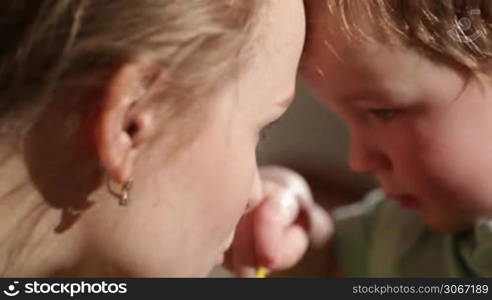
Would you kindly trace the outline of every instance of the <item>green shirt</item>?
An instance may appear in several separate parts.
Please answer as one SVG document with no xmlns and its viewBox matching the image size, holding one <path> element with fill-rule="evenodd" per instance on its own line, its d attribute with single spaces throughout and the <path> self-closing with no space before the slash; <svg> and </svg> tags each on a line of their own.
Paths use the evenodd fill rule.
<svg viewBox="0 0 492 300">
<path fill-rule="evenodd" d="M 345 276 L 354 277 L 492 277 L 492 221 L 486 221 L 476 222 L 474 228 L 468 232 L 457 234 L 439 234 L 431 232 L 425 225 L 417 213 L 402 207 L 394 201 L 385 199 L 384 193 L 380 190 L 374 190 L 361 202 L 338 208 L 334 213 L 336 231 L 335 238 L 335 252 L 342 272 Z"/>
</svg>

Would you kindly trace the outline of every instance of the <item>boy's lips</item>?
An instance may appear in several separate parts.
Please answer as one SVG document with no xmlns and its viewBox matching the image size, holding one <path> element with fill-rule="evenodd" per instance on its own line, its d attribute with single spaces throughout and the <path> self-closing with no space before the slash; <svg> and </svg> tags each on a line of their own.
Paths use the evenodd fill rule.
<svg viewBox="0 0 492 300">
<path fill-rule="evenodd" d="M 408 194 L 388 194 L 388 197 L 395 200 L 401 204 L 404 207 L 412 209 L 417 209 L 419 208 L 421 204 L 420 200 L 416 197 L 412 195 Z"/>
</svg>

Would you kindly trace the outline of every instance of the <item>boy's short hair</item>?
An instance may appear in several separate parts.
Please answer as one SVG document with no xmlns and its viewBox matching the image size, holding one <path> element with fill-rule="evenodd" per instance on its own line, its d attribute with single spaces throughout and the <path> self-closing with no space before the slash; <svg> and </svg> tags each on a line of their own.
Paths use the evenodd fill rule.
<svg viewBox="0 0 492 300">
<path fill-rule="evenodd" d="M 478 72 L 486 72 L 492 60 L 492 1 L 488 0 L 318 0 L 325 1 L 330 22 L 334 22 L 339 25 L 335 30 L 341 31 L 349 38 L 370 40 L 380 42 L 387 42 L 391 39 L 395 39 L 437 60 L 442 61 L 474 74 Z"/>
</svg>

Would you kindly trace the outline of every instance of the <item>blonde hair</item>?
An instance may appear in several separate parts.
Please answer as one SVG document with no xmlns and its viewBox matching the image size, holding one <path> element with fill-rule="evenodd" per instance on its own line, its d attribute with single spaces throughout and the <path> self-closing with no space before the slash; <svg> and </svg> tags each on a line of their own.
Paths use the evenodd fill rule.
<svg viewBox="0 0 492 300">
<path fill-rule="evenodd" d="M 341 30 L 347 37 L 351 38 L 381 42 L 387 42 L 395 39 L 411 47 L 436 60 L 443 62 L 472 73 L 488 71 L 492 56 L 492 1 L 486 0 L 316 0 L 326 2 L 327 18 L 335 22 L 338 26 L 330 30 Z"/>
<path fill-rule="evenodd" d="M 133 0 L 3 0 L 0 4 L 0 30 L 3 35 L 0 50 L 0 123 L 3 135 L 7 131 L 21 132 L 27 130 L 35 117 L 26 118 L 22 113 L 36 111 L 67 84 L 72 89 L 87 88 L 87 81 L 78 83 L 77 78 L 89 77 L 97 71 L 106 70 L 97 76 L 97 80 L 90 80 L 89 85 L 101 84 L 120 65 L 138 58 L 142 55 L 151 53 L 154 60 L 165 69 L 174 91 L 201 92 L 213 89 L 221 80 L 229 77 L 238 53 L 246 43 L 252 18 L 257 7 L 257 1 L 225 0 L 152 0 L 147 1 Z"/>
</svg>

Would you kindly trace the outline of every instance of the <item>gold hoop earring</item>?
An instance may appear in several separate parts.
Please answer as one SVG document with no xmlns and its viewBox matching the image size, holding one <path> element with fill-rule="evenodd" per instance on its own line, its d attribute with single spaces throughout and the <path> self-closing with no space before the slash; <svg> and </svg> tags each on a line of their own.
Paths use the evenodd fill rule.
<svg viewBox="0 0 492 300">
<path fill-rule="evenodd" d="M 119 205 L 122 206 L 127 206 L 130 200 L 130 195 L 129 195 L 133 184 L 133 180 L 131 179 L 125 181 L 121 189 L 121 192 L 115 192 L 112 188 L 110 183 L 110 179 L 107 179 L 107 185 L 108 189 L 111 194 L 119 199 Z"/>
</svg>

